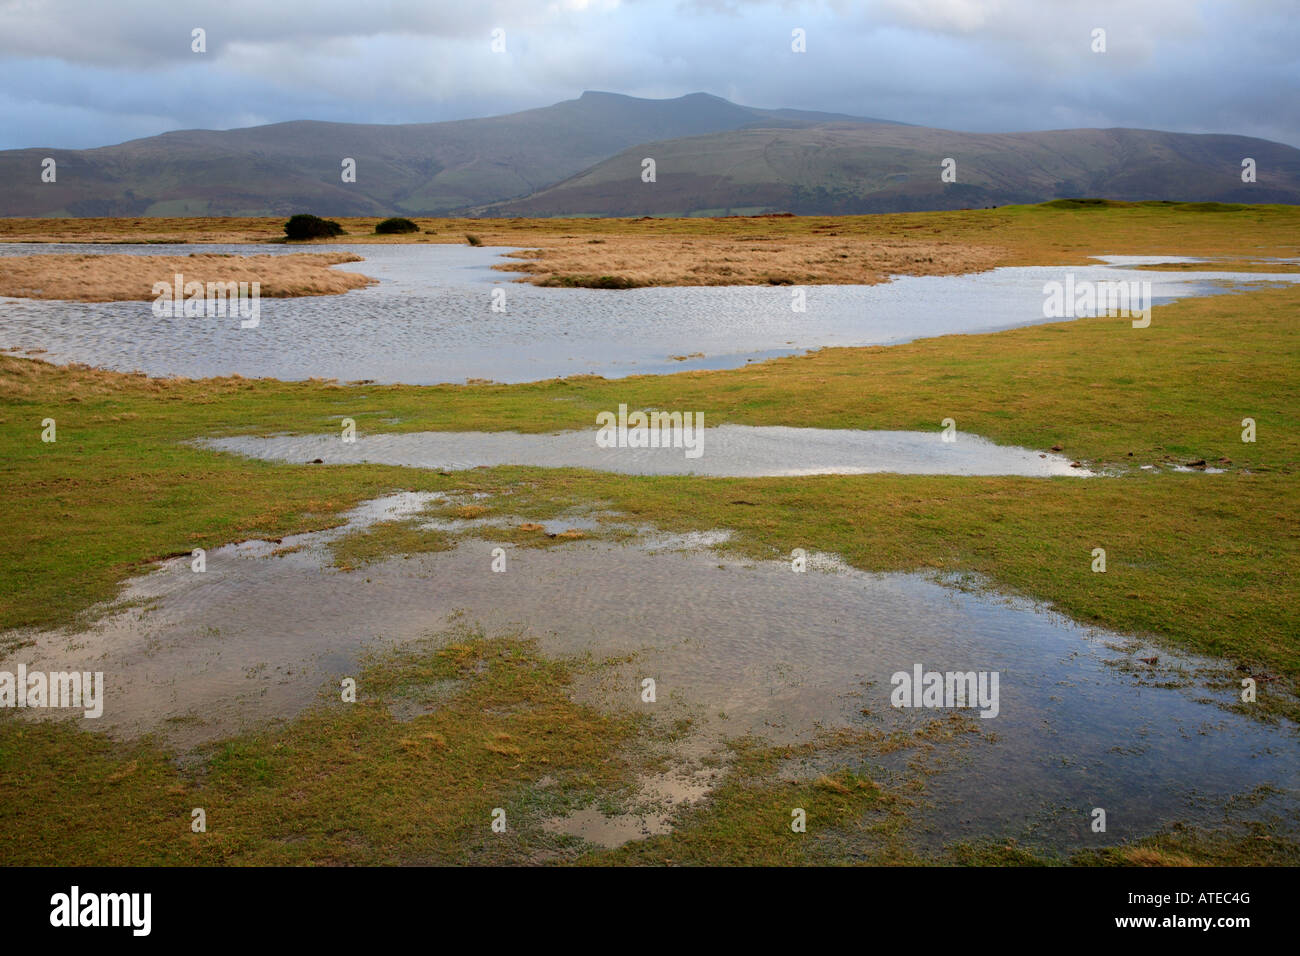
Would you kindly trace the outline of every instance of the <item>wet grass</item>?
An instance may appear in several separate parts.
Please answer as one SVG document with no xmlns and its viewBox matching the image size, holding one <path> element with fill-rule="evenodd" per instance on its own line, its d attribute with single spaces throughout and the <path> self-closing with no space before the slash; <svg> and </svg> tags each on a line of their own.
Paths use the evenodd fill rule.
<svg viewBox="0 0 1300 956">
<path fill-rule="evenodd" d="M 211 747 L 180 770 L 150 742 L 118 744 L 58 722 L 35 723 L 0 716 L 0 779 L 5 780 L 5 799 L 0 802 L 0 830 L 23 838 L 3 841 L 1 865 L 240 865 L 420 864 L 525 862 L 557 855 L 563 848 L 538 826 L 539 820 L 572 804 L 627 785 L 630 764 L 617 755 L 637 733 L 631 718 L 604 715 L 570 701 L 571 664 L 541 658 L 529 642 L 462 631 L 373 659 L 358 676 L 356 704 L 344 703 L 335 690 L 330 699 L 282 729 L 232 739 Z M 401 722 L 388 709 L 391 701 L 428 699 L 428 712 Z M 206 811 L 207 833 L 191 832 L 193 808 Z M 459 692 L 434 698 L 427 688 L 455 680 Z M 505 832 L 492 830 L 493 810 L 505 810 Z"/>
<path fill-rule="evenodd" d="M 356 703 L 343 702 L 335 684 L 323 688 L 321 703 L 282 728 L 225 739 L 178 760 L 149 740 L 115 743 L 65 722 L 32 722 L 0 714 L 1 830 L 24 835 L 0 844 L 0 865 L 386 865 L 553 863 L 661 865 L 1061 865 L 1110 866 L 1297 865 L 1300 847 L 1266 822 L 1231 823 L 1218 830 L 1180 826 L 1132 843 L 1065 855 L 1036 851 L 1011 842 L 964 843 L 920 854 L 912 842 L 913 811 L 922 796 L 934 746 L 967 735 L 960 716 L 937 717 L 918 731 L 888 734 L 845 730 L 806 745 L 771 747 L 749 737 L 732 742 L 719 783 L 704 799 L 676 810 L 672 832 L 607 850 L 547 831 L 545 822 L 588 806 L 622 813 L 638 774 L 661 765 L 655 742 L 672 738 L 674 728 L 656 732 L 632 717 L 603 714 L 570 699 L 573 677 L 593 663 L 542 658 L 531 641 L 461 628 L 367 658 L 358 674 Z M 864 768 L 863 761 L 900 750 L 916 751 L 915 773 L 906 785 L 885 785 Z M 801 758 L 835 765 L 822 772 L 785 770 Z M 194 832 L 195 809 L 202 809 L 207 830 Z M 492 829 L 502 811 L 505 830 Z"/>
<path fill-rule="evenodd" d="M 1156 309 L 1150 329 L 1132 329 L 1127 320 L 1102 318 L 871 349 L 834 349 L 735 370 L 607 380 L 589 377 L 514 386 L 387 387 L 243 380 L 157 380 L 0 357 L 0 476 L 11 516 L 0 539 L 0 626 L 65 626 L 153 559 L 240 540 L 329 527 L 359 501 L 393 490 L 512 492 L 502 511 L 537 519 L 598 505 L 671 530 L 737 529 L 737 546 L 756 556 L 786 556 L 794 547 L 835 552 L 860 569 L 976 572 L 1000 588 L 1051 602 L 1076 619 L 1137 633 L 1283 675 L 1292 689 L 1300 672 L 1300 615 L 1291 596 L 1300 565 L 1296 462 L 1300 459 L 1300 331 L 1291 318 L 1300 306 L 1300 290 L 1283 288 L 1192 300 Z M 748 479 L 616 476 L 565 470 L 502 468 L 448 474 L 372 465 L 329 467 L 263 463 L 211 452 L 183 443 L 200 435 L 334 430 L 340 416 L 354 417 L 360 432 L 433 429 L 541 431 L 593 427 L 596 413 L 621 404 L 703 411 L 709 423 L 937 430 L 943 417 L 998 442 L 1045 449 L 1055 445 L 1089 465 L 1125 469 L 1124 477 L 1100 480 L 875 475 Z M 1227 474 L 1148 474 L 1137 465 L 1223 459 Z M 1091 573 L 1092 548 L 1107 549 L 1107 573 Z M 57 420 L 57 443 L 39 439 L 46 417 Z M 1257 421 L 1257 442 L 1243 444 L 1241 420 Z"/>
<path fill-rule="evenodd" d="M 493 544 L 509 544 L 516 547 L 535 548 L 548 548 L 580 540 L 588 540 L 597 536 L 590 532 L 577 529 L 566 529 L 556 532 L 547 532 L 542 525 L 532 522 L 512 524 L 489 523 L 475 528 L 472 532 L 467 532 L 461 536 L 480 539 Z"/>
<path fill-rule="evenodd" d="M 1204 262 L 1173 262 L 1134 266 L 1136 270 L 1178 272 L 1219 271 L 1252 273 L 1293 273 L 1300 272 L 1300 263 L 1264 261 L 1250 259 L 1230 258 L 1217 258 Z"/>
<path fill-rule="evenodd" d="M 1206 866 L 1232 867 L 1300 865 L 1300 844 L 1276 832 L 1271 824 L 1254 821 L 1228 825 L 1216 830 L 1177 824 L 1155 835 L 1123 844 L 1098 849 L 1080 850 L 1066 856 L 1041 855 L 1014 843 L 979 842 L 952 846 L 947 852 L 948 861 L 961 866 L 1029 866 L 1052 865 L 1129 867 L 1173 867 Z"/>
<path fill-rule="evenodd" d="M 902 841 L 908 802 L 885 790 L 878 783 L 845 767 L 807 780 L 776 780 L 777 764 L 791 751 L 770 749 L 750 740 L 735 742 L 728 774 L 707 800 L 679 811 L 673 833 L 630 843 L 607 853 L 587 856 L 585 862 L 605 864 L 746 865 L 801 865 L 836 861 L 835 854 L 827 852 L 827 837 L 853 831 L 858 855 L 871 846 L 870 857 L 853 861 L 880 864 L 917 862 Z"/>
<path fill-rule="evenodd" d="M 488 494 L 487 499 L 439 505 L 435 516 L 482 520 L 509 546 L 561 546 L 567 541 L 521 525 L 597 508 L 672 531 L 735 529 L 732 546 L 753 557 L 786 557 L 794 547 L 838 553 L 864 571 L 927 570 L 976 575 L 1005 590 L 1048 601 L 1074 618 L 1218 656 L 1258 676 L 1265 709 L 1300 686 L 1300 620 L 1293 589 L 1300 572 L 1300 327 L 1300 289 L 1270 289 L 1158 307 L 1148 330 L 1119 319 L 1096 319 L 872 349 L 832 349 L 734 370 L 612 380 L 581 378 L 514 386 L 395 387 L 241 380 L 158 380 L 0 356 L 0 486 L 7 504 L 0 539 L 0 628 L 72 626 L 155 559 L 238 541 L 333 527 L 357 503 L 397 489 Z M 0 830 L 27 835 L 0 847 L 0 863 L 389 863 L 564 860 L 693 863 L 918 862 L 906 839 L 907 799 L 849 765 L 803 781 L 777 774 L 785 753 L 738 741 L 728 774 L 709 800 L 681 811 L 675 833 L 606 853 L 574 847 L 540 829 L 542 818 L 624 792 L 637 771 L 635 724 L 576 705 L 568 692 L 577 664 L 541 659 L 530 644 L 465 633 L 369 662 L 355 706 L 330 698 L 286 727 L 232 739 L 183 766 L 148 741 L 118 744 L 65 725 L 0 718 Z M 640 477 L 522 468 L 477 469 L 453 474 L 371 465 L 328 467 L 250 461 L 187 444 L 195 436 L 337 430 L 339 417 L 354 417 L 361 432 L 430 429 L 543 431 L 594 427 L 595 414 L 622 404 L 706 412 L 708 423 L 937 430 L 947 416 L 964 432 L 1065 454 L 1124 476 L 1097 480 L 875 475 L 750 479 Z M 997 226 L 996 241 L 1027 262 L 1077 261 L 1081 250 L 1194 255 L 1296 254 L 1295 209 L 1200 210 L 1139 205 L 866 218 L 860 229 L 939 227 L 958 238 Z M 1296 845 L 1260 824 L 1229 832 L 1178 828 L 1132 845 L 1057 860 L 1001 844 L 954 847 L 937 862 L 996 864 L 1182 865 L 1188 862 L 1296 863 Z M 475 222 L 486 243 L 529 228 L 585 237 L 631 228 L 669 237 L 691 231 L 855 229 L 849 220 L 655 221 L 631 227 L 603 220 L 535 225 Z M 391 554 L 445 549 L 457 536 L 390 521 L 335 542 L 336 565 L 357 568 Z M 1137 466 L 1205 460 L 1228 469 L 1224 475 L 1144 473 Z M 393 700 L 434 707 L 408 722 L 392 716 Z M 208 809 L 208 834 L 190 832 L 191 809 Z M 792 808 L 808 811 L 809 833 L 790 830 Z M 1092 548 L 1107 549 L 1107 573 L 1091 572 Z M 506 834 L 489 828 L 493 807 L 507 810 Z M 1258 441 L 1241 442 L 1242 418 L 1256 419 Z M 41 442 L 44 418 L 57 420 L 57 442 Z"/>
<path fill-rule="evenodd" d="M 398 521 L 383 521 L 339 536 L 327 544 L 333 558 L 333 565 L 342 570 L 351 571 L 391 556 L 439 552 L 452 549 L 455 543 L 448 535 L 435 529 L 421 527 L 425 522 L 413 519 Z"/>
</svg>

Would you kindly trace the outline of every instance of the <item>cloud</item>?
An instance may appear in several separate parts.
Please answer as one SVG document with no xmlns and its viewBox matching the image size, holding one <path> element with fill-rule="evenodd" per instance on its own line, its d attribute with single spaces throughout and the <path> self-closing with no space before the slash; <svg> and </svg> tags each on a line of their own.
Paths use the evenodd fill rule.
<svg viewBox="0 0 1300 956">
<path fill-rule="evenodd" d="M 931 0 L 824 0 L 804 3 L 783 0 L 506 0 L 383 3 L 372 0 L 226 0 L 178 5 L 172 0 L 111 4 L 93 0 L 0 0 L 0 148 L 34 145 L 93 146 L 176 128 L 229 128 L 253 120 L 323 119 L 350 122 L 424 122 L 490 114 L 549 104 L 596 88 L 652 97 L 707 91 L 752 105 L 826 110 L 978 131 L 1039 129 L 1081 124 L 1245 133 L 1300 145 L 1300 20 L 1283 0 L 1198 3 L 1191 0 Z M 207 30 L 207 53 L 192 53 L 189 32 L 198 25 Z M 807 53 L 794 54 L 789 42 L 795 26 L 807 33 Z M 1107 53 L 1091 52 L 1091 30 L 1106 29 Z M 491 32 L 505 30 L 506 53 L 491 52 Z"/>
</svg>

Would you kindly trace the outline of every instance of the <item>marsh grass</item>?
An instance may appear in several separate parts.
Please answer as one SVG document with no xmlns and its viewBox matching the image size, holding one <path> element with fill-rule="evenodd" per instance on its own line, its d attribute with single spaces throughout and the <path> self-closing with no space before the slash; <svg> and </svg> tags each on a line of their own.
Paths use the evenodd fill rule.
<svg viewBox="0 0 1300 956">
<path fill-rule="evenodd" d="M 103 254 L 74 253 L 5 257 L 0 272 L 0 296 L 92 302 L 155 299 L 154 284 L 160 281 L 172 285 L 176 274 L 184 275 L 184 282 L 258 282 L 262 298 L 340 294 L 378 281 L 364 275 L 329 268 L 340 263 L 361 261 L 363 257 L 350 253 L 328 252 L 249 256 L 201 253 L 185 256 L 141 256 L 107 252 Z M 141 311 L 142 322 L 149 313 Z"/>
<path fill-rule="evenodd" d="M 391 490 L 510 492 L 509 513 L 533 521 L 598 506 L 671 531 L 735 529 L 734 546 L 756 557 L 786 557 L 795 546 L 837 553 L 863 571 L 973 572 L 1001 589 L 1046 601 L 1073 618 L 1223 657 L 1256 673 L 1280 673 L 1292 689 L 1300 672 L 1300 619 L 1291 584 L 1300 573 L 1297 459 L 1300 454 L 1300 332 L 1292 318 L 1300 307 L 1300 289 L 1280 288 L 1182 302 L 1155 310 L 1150 329 L 1133 330 L 1126 320 L 1101 318 L 870 349 L 836 349 L 724 371 L 606 380 L 588 377 L 513 386 L 380 387 L 238 379 L 159 380 L 0 356 L 0 473 L 10 516 L 0 542 L 0 623 L 7 627 L 68 625 L 156 558 L 253 538 L 336 526 L 344 509 Z M 714 423 L 938 430 L 943 417 L 955 417 L 960 431 L 1033 448 L 1063 447 L 1065 454 L 1123 476 L 1091 480 L 878 475 L 748 479 L 624 476 L 565 470 L 497 468 L 447 474 L 375 465 L 327 467 L 266 463 L 205 451 L 186 442 L 200 435 L 334 430 L 339 415 L 353 416 L 362 432 L 431 429 L 544 431 L 594 427 L 595 414 L 624 402 L 633 406 L 703 409 Z M 1227 475 L 1145 473 L 1137 466 L 1223 459 Z M 58 420 L 58 443 L 40 442 L 41 420 Z M 1090 572 L 1094 547 L 1108 550 L 1107 574 Z M 1242 418 L 1258 421 L 1258 442 L 1241 442 Z"/>
<path fill-rule="evenodd" d="M 285 728 L 233 738 L 213 746 L 181 771 L 150 741 L 120 744 L 57 722 L 32 723 L 0 715 L 0 776 L 7 782 L 0 806 L 0 831 L 24 835 L 0 846 L 0 865 L 414 864 L 520 862 L 560 853 L 555 839 L 536 825 L 538 819 L 563 807 L 628 785 L 630 764 L 618 754 L 636 735 L 632 718 L 603 715 L 569 700 L 572 664 L 541 658 L 530 642 L 464 630 L 436 636 L 424 644 L 373 656 L 358 677 L 358 703 L 342 704 L 336 693 Z M 396 699 L 427 701 L 427 711 L 403 722 L 388 707 Z M 495 835 L 489 825 L 494 807 L 506 810 L 507 833 Z M 206 809 L 208 832 L 191 833 L 193 807 Z M 429 687 L 453 681 L 455 694 L 430 695 Z"/>
<path fill-rule="evenodd" d="M 0 482 L 7 514 L 0 540 L 0 627 L 77 626 L 155 559 L 238 541 L 334 527 L 361 501 L 398 490 L 448 492 L 425 516 L 483 521 L 482 533 L 512 546 L 571 547 L 532 525 L 574 513 L 614 512 L 622 525 L 583 534 L 617 540 L 631 524 L 677 531 L 734 529 L 729 547 L 755 558 L 786 558 L 794 547 L 833 552 L 861 570 L 953 573 L 1047 602 L 1072 618 L 1220 657 L 1259 677 L 1264 714 L 1287 713 L 1300 680 L 1300 616 L 1293 589 L 1300 572 L 1300 327 L 1300 288 L 1269 288 L 1158 307 L 1147 330 L 1106 317 L 871 349 L 831 349 L 733 370 L 607 380 L 589 376 L 530 384 L 418 387 L 240 379 L 160 380 L 0 355 Z M 177 769 L 170 755 L 149 741 L 115 743 L 64 724 L 0 718 L 0 830 L 29 834 L 0 848 L 0 863 L 338 863 L 504 862 L 779 863 L 831 862 L 1134 865 L 1296 863 L 1297 846 L 1265 821 L 1216 831 L 1177 827 L 1132 845 L 1068 857 L 1038 856 L 1014 845 L 973 843 L 921 860 L 907 837 L 912 793 L 885 789 L 857 760 L 844 760 L 805 780 L 778 773 L 789 752 L 736 741 L 723 780 L 707 800 L 679 811 L 674 833 L 605 853 L 545 833 L 539 821 L 580 806 L 618 806 L 636 774 L 658 760 L 642 752 L 646 728 L 574 704 L 568 688 L 585 663 L 545 660 L 526 641 L 465 631 L 369 659 L 361 675 L 362 702 L 344 706 L 330 687 L 320 706 L 281 728 L 230 739 Z M 951 416 L 962 433 L 1062 453 L 1119 476 L 1091 480 L 879 475 L 748 479 L 621 476 L 571 470 L 500 468 L 447 473 L 371 465 L 326 467 L 260 462 L 203 450 L 190 440 L 220 434 L 335 431 L 339 416 L 355 417 L 360 431 L 585 429 L 619 405 L 704 410 L 712 423 L 935 430 Z M 997 242 L 1032 261 L 1077 261 L 1082 250 L 1197 255 L 1295 255 L 1296 211 L 1247 206 L 1235 211 L 1103 206 L 1012 210 Z M 385 522 L 335 541 L 335 564 L 355 568 L 391 555 L 444 550 L 463 536 L 420 529 L 416 521 Z M 614 222 L 476 225 L 490 242 L 550 230 L 616 247 Z M 926 214 L 947 240 L 988 230 L 985 214 Z M 717 224 L 656 221 L 634 226 L 666 243 Z M 1204 459 L 1228 470 L 1220 475 L 1167 473 L 1162 466 Z M 808 810 L 813 840 L 788 830 L 793 806 Z M 500 805 L 517 826 L 493 836 L 488 814 Z M 763 222 L 760 227 L 808 235 L 814 221 Z M 915 229 L 913 217 L 874 217 L 871 228 Z M 189 832 L 192 807 L 208 808 L 209 833 Z M 1091 573 L 1091 548 L 1107 548 L 1107 574 Z M 872 753 L 919 745 L 916 740 L 874 740 Z M 39 440 L 44 417 L 58 420 L 58 442 Z M 1241 418 L 1257 420 L 1258 441 L 1241 442 Z M 8 648 L 22 648 L 24 630 L 6 634 Z M 757 227 L 743 220 L 725 224 L 725 234 Z M 394 717 L 398 700 L 418 716 Z"/>
<path fill-rule="evenodd" d="M 421 526 L 426 523 L 416 519 L 397 521 L 385 521 L 343 534 L 330 542 L 328 546 L 333 558 L 334 567 L 347 571 L 352 571 L 388 557 L 446 551 L 454 547 L 454 542 L 443 532 Z"/>
<path fill-rule="evenodd" d="M 1068 200 L 998 209 L 831 217 L 768 216 L 664 219 L 508 219 L 416 218 L 420 234 L 375 235 L 372 218 L 343 219 L 347 242 L 457 242 L 471 234 L 484 245 L 524 247 L 525 252 L 498 268 L 528 272 L 526 282 L 578 286 L 607 277 L 613 289 L 649 285 L 706 285 L 792 283 L 869 283 L 883 281 L 891 274 L 935 275 L 956 274 L 1009 265 L 1085 264 L 1093 255 L 1134 254 L 1243 257 L 1300 255 L 1300 208 L 1294 206 Z M 0 219 L 0 241 L 131 242 L 280 242 L 283 220 L 276 218 L 123 219 Z"/>
</svg>

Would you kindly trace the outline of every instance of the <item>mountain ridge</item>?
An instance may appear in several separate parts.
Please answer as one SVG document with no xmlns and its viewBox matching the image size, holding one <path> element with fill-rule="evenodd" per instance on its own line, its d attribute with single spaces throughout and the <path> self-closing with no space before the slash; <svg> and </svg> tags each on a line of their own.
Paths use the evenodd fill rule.
<svg viewBox="0 0 1300 956">
<path fill-rule="evenodd" d="M 176 130 L 83 151 L 42 147 L 0 152 L 0 217 L 285 215 L 306 211 L 329 216 L 712 215 L 732 211 L 845 213 L 955 208 L 1090 195 L 1107 198 L 1300 203 L 1300 149 L 1246 137 L 1118 128 L 999 133 L 947 131 L 851 114 L 747 107 L 703 91 L 660 101 L 589 89 L 575 99 L 509 114 L 422 124 L 353 124 L 301 119 L 229 130 Z M 1259 183 L 1240 182 L 1240 162 L 1247 155 L 1259 163 Z M 939 163 L 950 156 L 957 160 L 956 183 L 941 183 Z M 657 183 L 641 182 L 641 158 L 656 159 Z M 356 160 L 356 182 L 344 183 L 340 174 L 344 158 Z M 56 159 L 56 182 L 41 182 L 42 160 Z"/>
<path fill-rule="evenodd" d="M 86 150 L 63 150 L 47 147 L 0 151 L 0 181 L 9 184 L 0 195 L 0 216 L 52 216 L 277 215 L 310 209 L 324 215 L 430 215 L 526 195 L 572 175 L 636 143 L 763 124 L 797 127 L 844 114 L 809 114 L 803 117 L 738 105 L 704 92 L 659 101 L 600 91 L 585 91 L 580 98 L 504 115 L 421 124 L 353 124 L 316 120 L 295 120 L 229 130 L 177 130 Z M 343 183 L 340 164 L 346 156 L 357 160 L 357 182 Z M 55 183 L 40 181 L 41 162 L 48 155 L 57 161 Z"/>
</svg>

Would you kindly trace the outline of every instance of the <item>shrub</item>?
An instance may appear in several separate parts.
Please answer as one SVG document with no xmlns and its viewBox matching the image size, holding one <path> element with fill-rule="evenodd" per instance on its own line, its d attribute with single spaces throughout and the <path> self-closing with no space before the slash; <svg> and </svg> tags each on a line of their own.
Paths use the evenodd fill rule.
<svg viewBox="0 0 1300 956">
<path fill-rule="evenodd" d="M 314 215 L 306 214 L 296 214 L 285 223 L 284 230 L 287 238 L 291 240 L 297 240 L 321 238 L 327 238 L 343 234 L 344 230 L 340 224 L 333 220 L 323 219 Z"/>
<path fill-rule="evenodd" d="M 477 235 L 471 234 L 466 234 L 465 237 L 468 244 L 472 246 L 482 246 L 482 241 Z"/>
<path fill-rule="evenodd" d="M 393 217 L 384 220 L 375 227 L 375 233 L 380 234 L 394 234 L 418 232 L 419 228 L 416 223 L 407 218 Z"/>
<path fill-rule="evenodd" d="M 1064 209 L 1095 208 L 1104 208 L 1116 205 L 1111 201 L 1103 198 L 1060 198 L 1043 203 L 1045 207 Z"/>
</svg>

